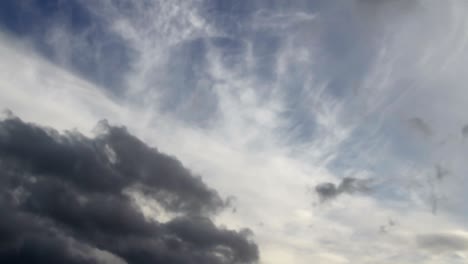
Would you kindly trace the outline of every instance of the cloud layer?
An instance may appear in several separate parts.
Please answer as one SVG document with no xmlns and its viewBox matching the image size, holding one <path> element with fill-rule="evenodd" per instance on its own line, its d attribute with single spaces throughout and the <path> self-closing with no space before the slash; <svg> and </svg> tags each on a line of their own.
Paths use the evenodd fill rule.
<svg viewBox="0 0 468 264">
<path fill-rule="evenodd" d="M 253 1 L 197 0 L 99 0 L 4 0 L 0 4 L 0 109 L 10 108 L 24 120 L 3 139 L 5 179 L 19 178 L 21 182 L 9 181 L 3 199 L 22 228 L 4 227 L 16 237 L 35 236 L 24 243 L 12 244 L 3 252 L 14 253 L 12 245 L 21 245 L 29 252 L 48 241 L 50 245 L 42 251 L 67 261 L 128 262 L 165 255 L 166 249 L 212 259 L 218 256 L 253 256 L 256 243 L 261 264 L 358 263 L 368 264 L 467 263 L 467 251 L 447 236 L 463 237 L 468 217 L 466 184 L 468 147 L 466 70 L 468 58 L 468 5 L 462 0 L 373 1 L 369 0 L 330 1 L 325 0 Z M 91 131 L 99 119 L 125 125 L 126 129 L 101 123 L 94 136 Z M 126 233 L 110 237 L 118 243 L 107 243 L 112 228 Z M 242 228 L 249 227 L 255 234 L 255 243 L 247 238 L 251 232 Z M 28 192 L 38 197 L 36 204 L 28 200 Z M 13 117 L 2 123 L 15 127 Z M 200 241 L 198 233 L 213 234 Z M 52 199 L 48 192 L 55 193 L 63 200 Z M 109 220 L 104 213 L 126 221 Z M 221 210 L 232 205 L 236 210 Z"/>
<path fill-rule="evenodd" d="M 176 159 L 148 146 L 127 132 L 125 128 L 111 126 L 102 121 L 98 126 L 99 133 L 93 138 L 88 138 L 76 131 L 69 131 L 61 134 L 55 130 L 24 122 L 15 116 L 0 122 L 0 141 L 1 191 L 0 208 L 3 216 L 0 225 L 1 240 L 0 261 L 7 263 L 114 263 L 113 258 L 125 263 L 252 263 L 258 260 L 258 248 L 250 239 L 247 231 L 238 232 L 217 227 L 209 217 L 224 207 L 225 203 L 215 191 L 207 187 L 200 177 L 195 176 Z M 171 218 L 164 223 L 160 215 L 145 217 L 138 205 L 131 198 L 129 192 L 145 194 L 160 205 L 160 214 L 172 214 Z"/>
</svg>

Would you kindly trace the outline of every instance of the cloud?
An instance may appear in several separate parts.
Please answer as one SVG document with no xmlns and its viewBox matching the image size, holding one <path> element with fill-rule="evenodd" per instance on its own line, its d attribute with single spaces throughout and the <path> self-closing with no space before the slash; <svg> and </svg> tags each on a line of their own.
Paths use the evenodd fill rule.
<svg viewBox="0 0 468 264">
<path fill-rule="evenodd" d="M 326 201 L 335 198 L 344 193 L 350 194 L 357 193 L 364 193 L 370 191 L 370 181 L 367 179 L 359 179 L 351 177 L 344 177 L 338 185 L 328 182 L 318 184 L 315 188 L 315 191 L 318 195 L 321 201 Z"/>
<path fill-rule="evenodd" d="M 435 167 L 436 175 L 436 179 L 441 180 L 450 174 L 450 170 L 446 168 L 439 164 L 436 164 Z"/>
<path fill-rule="evenodd" d="M 435 253 L 440 253 L 454 251 L 463 251 L 468 249 L 468 238 L 466 235 L 455 233 L 434 233 L 432 234 L 426 234 L 417 236 L 416 239 L 417 245 L 421 248 L 431 251 Z"/>
<path fill-rule="evenodd" d="M 62 134 L 52 129 L 25 122 L 15 117 L 10 117 L 0 122 L 0 209 L 2 216 L 0 223 L 0 262 L 5 263 L 104 263 L 102 256 L 104 254 L 127 263 L 251 263 L 258 260 L 258 247 L 248 238 L 246 230 L 235 231 L 217 227 L 209 217 L 224 208 L 226 204 L 215 190 L 208 187 L 199 177 L 195 176 L 176 159 L 148 146 L 121 127 L 111 126 L 105 121 L 99 122 L 95 138 L 88 138 L 76 131 L 68 131 Z M 147 218 L 127 193 L 138 192 L 154 198 L 161 208 L 161 214 L 172 214 L 168 221 L 162 221 L 157 216 Z M 96 252 L 104 252 L 99 259 Z"/>
<path fill-rule="evenodd" d="M 468 125 L 465 125 L 461 130 L 462 136 L 464 137 L 468 137 Z"/>
<path fill-rule="evenodd" d="M 0 105 L 10 107 L 24 119 L 59 129 L 78 127 L 83 134 L 100 119 L 107 118 L 126 125 L 128 130 L 165 153 L 177 156 L 185 165 L 204 176 L 204 181 L 224 196 L 235 194 L 237 213 L 216 214 L 213 222 L 236 229 L 263 223 L 255 232 L 264 263 L 399 263 L 430 262 L 400 241 L 388 241 L 401 232 L 425 232 L 459 220 L 461 210 L 466 191 L 461 183 L 466 171 L 462 158 L 466 152 L 450 153 L 451 142 L 439 147 L 429 143 L 447 138 L 448 130 L 457 132 L 466 120 L 466 91 L 463 80 L 466 61 L 466 40 L 462 33 L 466 27 L 466 7 L 458 2 L 425 1 L 424 7 L 408 8 L 408 1 L 305 1 L 282 3 L 267 1 L 238 2 L 214 1 L 81 1 L 74 1 L 85 9 L 72 11 L 75 15 L 90 14 L 86 30 L 76 36 L 74 26 L 64 26 L 53 15 L 50 27 L 37 19 L 25 24 L 30 29 L 39 28 L 48 34 L 27 36 L 27 46 L 19 45 L 8 36 L 2 38 L 0 48 L 2 60 Z M 179 234 L 167 244 L 176 249 L 182 236 L 188 239 L 211 225 L 205 221 L 211 206 L 200 208 L 177 204 L 193 200 L 182 198 L 175 204 L 166 195 L 177 191 L 158 190 L 158 195 L 132 183 L 123 189 L 141 209 L 145 217 L 157 218 L 158 224 Z M 334 199 L 333 207 L 309 208 L 310 197 L 302 189 L 318 182 L 329 182 L 336 197 L 341 196 L 339 179 L 346 177 L 369 178 L 390 184 L 372 186 L 372 198 L 357 194 L 350 199 Z M 87 261 L 95 255 L 116 255 L 115 250 L 58 229 L 55 234 L 62 251 L 80 261 Z M 419 116 L 430 124 L 435 134 L 422 148 L 401 127 L 401 120 Z M 46 42 L 53 48 L 52 64 L 28 51 L 31 38 Z M 389 215 L 403 215 L 399 229 L 379 237 L 377 228 Z M 440 162 L 453 172 L 441 182 L 434 181 L 434 191 L 426 184 L 428 175 L 434 179 L 433 165 Z M 429 192 L 439 197 L 444 210 L 435 217 L 427 212 Z M 117 242 L 122 249 L 160 248 L 153 239 L 143 242 Z M 119 161 L 119 154 L 112 146 L 104 147 L 101 156 L 114 168 Z M 25 187 L 12 190 L 13 203 L 19 203 L 29 196 Z M 79 202 L 100 200 L 102 204 L 115 204 L 114 200 L 83 195 L 79 196 Z M 198 229 L 189 232 L 179 229 L 193 221 Z M 119 83 L 124 93 L 109 97 L 109 88 L 115 91 Z M 140 231 L 153 228 L 140 221 Z M 15 10 L 1 9 L 5 15 L 14 15 Z M 185 224 L 168 226 L 176 219 Z M 424 138 L 424 134 L 414 128 L 413 133 Z M 446 204 L 457 200 L 451 211 Z M 431 263 L 455 263 L 445 259 Z M 72 262 L 71 258 L 54 262 Z"/>
<path fill-rule="evenodd" d="M 431 128 L 429 124 L 427 124 L 427 122 L 421 118 L 417 117 L 416 117 L 408 120 L 409 123 L 411 127 L 420 133 L 427 137 L 433 136 L 432 135 L 433 133 Z"/>
<path fill-rule="evenodd" d="M 47 2 L 34 0 L 30 1 L 17 1 L 7 0 L 0 3 L 0 29 L 26 41 L 43 57 L 75 73 L 85 79 L 102 86 L 112 93 L 117 94 L 122 91 L 126 84 L 125 74 L 132 70 L 132 66 L 135 55 L 135 51 L 128 45 L 122 37 L 114 33 L 109 29 L 109 25 L 101 22 L 81 1 L 74 0 L 65 2 L 58 0 L 52 0 Z"/>
</svg>

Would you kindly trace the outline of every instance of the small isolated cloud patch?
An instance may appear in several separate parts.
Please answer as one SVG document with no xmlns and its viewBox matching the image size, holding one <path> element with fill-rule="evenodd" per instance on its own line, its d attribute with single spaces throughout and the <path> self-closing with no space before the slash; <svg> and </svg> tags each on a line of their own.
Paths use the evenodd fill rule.
<svg viewBox="0 0 468 264">
<path fill-rule="evenodd" d="M 416 117 L 408 120 L 410 126 L 419 133 L 420 133 L 426 137 L 431 137 L 433 134 L 432 128 L 431 127 L 426 121 L 421 118 L 417 117 Z"/>
<path fill-rule="evenodd" d="M 321 183 L 315 186 L 315 191 L 319 197 L 322 202 L 333 199 L 344 193 L 350 194 L 357 193 L 364 193 L 370 191 L 370 181 L 367 179 L 359 179 L 352 177 L 344 177 L 338 185 L 329 182 Z"/>
</svg>

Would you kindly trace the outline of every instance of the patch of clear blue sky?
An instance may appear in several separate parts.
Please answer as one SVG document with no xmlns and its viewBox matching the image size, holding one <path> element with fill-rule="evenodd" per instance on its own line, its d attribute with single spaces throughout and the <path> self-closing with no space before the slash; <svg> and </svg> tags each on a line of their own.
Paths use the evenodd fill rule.
<svg viewBox="0 0 468 264">
<path fill-rule="evenodd" d="M 125 85 L 124 76 L 130 69 L 134 53 L 121 37 L 111 31 L 108 25 L 101 19 L 93 14 L 78 1 L 72 0 L 68 1 L 52 0 L 33 0 L 29 1 L 19 0 L 5 0 L 0 2 L 0 26 L 7 32 L 19 38 L 30 42 L 39 54 L 54 63 L 61 64 L 66 61 L 65 65 L 61 65 L 78 74 L 82 77 L 109 89 L 113 93 L 118 93 Z M 63 55 L 61 50 L 55 44 L 60 45 L 64 43 L 55 43 L 51 41 L 51 30 L 55 27 L 60 27 L 71 41 L 63 48 L 67 51 Z"/>
</svg>

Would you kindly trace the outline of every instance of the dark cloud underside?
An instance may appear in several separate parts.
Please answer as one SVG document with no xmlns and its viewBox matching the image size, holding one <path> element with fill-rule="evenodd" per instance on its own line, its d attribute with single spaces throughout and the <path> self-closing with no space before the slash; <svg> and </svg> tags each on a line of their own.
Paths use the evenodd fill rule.
<svg viewBox="0 0 468 264">
<path fill-rule="evenodd" d="M 131 263 L 251 263 L 258 259 L 258 248 L 244 234 L 249 232 L 238 232 L 216 227 L 210 219 L 211 215 L 224 207 L 226 203 L 198 177 L 194 176 L 176 159 L 148 146 L 127 132 L 125 128 L 109 126 L 106 121 L 99 124 L 101 133 L 94 138 L 88 138 L 77 132 L 68 132 L 61 134 L 54 130 L 23 122 L 19 118 L 12 117 L 0 122 L 0 209 L 2 217 L 0 221 L 0 263 L 103 263 L 103 258 L 96 255 L 106 255 Z M 126 193 L 131 190 L 142 193 L 154 199 L 168 212 L 178 215 L 168 222 L 146 219 Z"/>
</svg>

